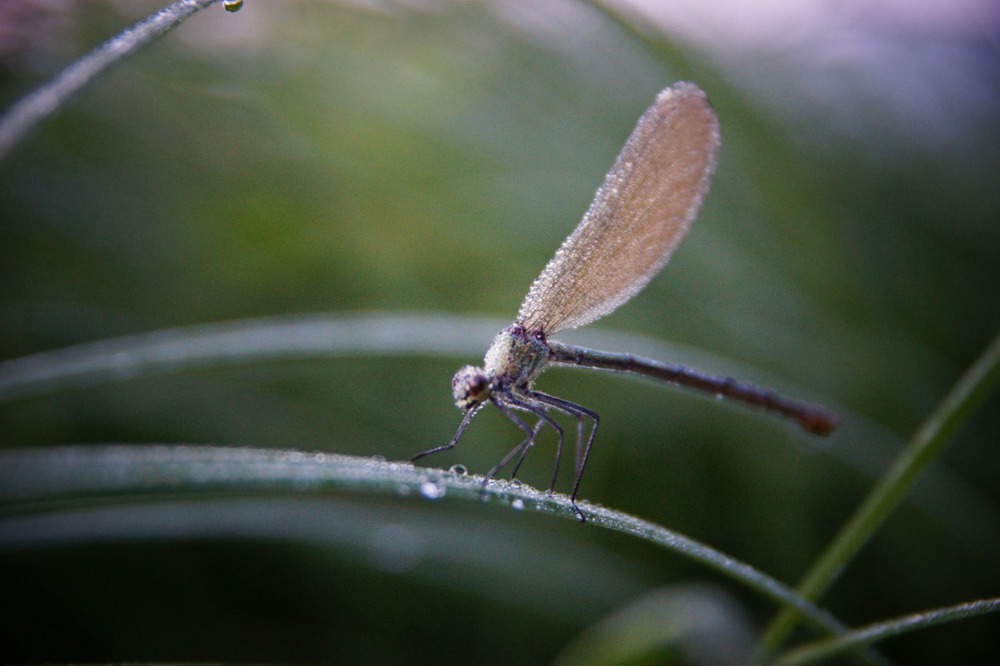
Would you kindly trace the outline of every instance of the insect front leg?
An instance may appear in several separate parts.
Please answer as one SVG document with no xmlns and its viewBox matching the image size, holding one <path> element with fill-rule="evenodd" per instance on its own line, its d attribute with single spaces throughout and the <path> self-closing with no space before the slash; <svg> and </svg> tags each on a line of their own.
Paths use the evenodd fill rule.
<svg viewBox="0 0 1000 666">
<path fill-rule="evenodd" d="M 455 447 L 474 416 L 481 409 L 482 404 L 466 411 L 466 412 L 455 434 L 449 443 L 419 453 L 411 457 L 408 461 L 412 463 L 424 457 L 451 449 Z"/>
</svg>

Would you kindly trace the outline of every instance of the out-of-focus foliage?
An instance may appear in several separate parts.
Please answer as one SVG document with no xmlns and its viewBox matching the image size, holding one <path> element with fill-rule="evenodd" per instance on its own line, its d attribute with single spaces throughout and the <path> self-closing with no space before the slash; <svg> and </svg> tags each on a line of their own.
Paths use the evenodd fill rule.
<svg viewBox="0 0 1000 666">
<path fill-rule="evenodd" d="M 634 122 L 661 88 L 683 78 L 706 89 L 722 122 L 723 150 L 713 189 L 688 239 L 650 288 L 601 324 L 712 352 L 722 373 L 736 369 L 839 410 L 841 433 L 819 443 L 766 416 L 626 378 L 569 370 L 546 373 L 539 388 L 596 409 L 603 421 L 581 496 L 669 525 L 794 584 L 920 422 L 1000 327 L 1000 73 L 998 12 L 988 3 L 872 3 L 840 10 L 791 2 L 747 15 L 674 2 L 680 14 L 628 2 L 643 38 L 604 11 L 583 3 L 250 2 L 236 15 L 212 7 L 111 72 L 0 165 L 0 359 L 132 333 L 190 324 L 309 312 L 412 311 L 513 317 L 528 285 L 581 216 Z M 5 661 L 546 662 L 583 631 L 660 585 L 716 578 L 641 544 L 549 518 L 481 507 L 350 497 L 323 503 L 263 502 L 226 514 L 228 522 L 345 521 L 358 527 L 352 540 L 267 537 L 267 529 L 223 532 L 182 527 L 204 511 L 227 511 L 206 498 L 136 509 L 116 528 L 81 509 L 81 520 L 119 536 L 0 551 L 7 582 L 0 609 Z M 478 358 L 359 357 L 271 363 L 144 378 L 2 405 L 0 447 L 175 442 L 289 448 L 402 458 L 448 440 L 460 416 L 449 401 L 454 368 Z M 947 454 L 824 600 L 850 625 L 997 593 L 1000 410 L 995 399 L 960 432 Z M 78 56 L 159 6 L 156 2 L 72 3 L 21 0 L 0 6 L 0 104 L 6 107 Z M 895 640 L 884 649 L 902 663 L 992 663 L 998 620 L 982 618 Z M 497 414 L 482 414 L 457 450 L 429 463 L 485 471 L 516 442 L 518 433 Z M 446 544 L 449 560 L 415 557 L 402 569 L 384 564 L 384 543 L 410 539 Z M 527 483 L 546 484 L 554 439 L 545 436 L 522 471 Z M 773 609 L 749 593 L 729 587 L 751 619 L 741 632 L 766 622 Z M 180 525 L 168 538 L 128 537 L 139 521 Z"/>
</svg>

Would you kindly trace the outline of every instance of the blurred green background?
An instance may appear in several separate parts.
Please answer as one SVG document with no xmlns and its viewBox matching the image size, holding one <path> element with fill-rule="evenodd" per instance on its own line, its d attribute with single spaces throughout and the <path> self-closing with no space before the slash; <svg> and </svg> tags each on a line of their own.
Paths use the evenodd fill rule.
<svg viewBox="0 0 1000 666">
<path fill-rule="evenodd" d="M 580 496 L 663 523 L 794 584 L 930 410 L 1000 328 L 1000 13 L 992 3 L 773 4 L 752 13 L 741 7 L 626 3 L 639 31 L 586 3 L 250 2 L 239 13 L 204 11 L 97 82 L 0 165 L 0 359 L 86 342 L 184 325 L 307 313 L 448 313 L 511 320 L 530 283 L 580 217 L 635 122 L 660 89 L 679 79 L 694 80 L 707 91 L 720 117 L 724 147 L 712 191 L 693 231 L 661 275 L 638 297 L 599 325 L 714 355 L 714 370 L 762 380 L 840 411 L 844 427 L 830 440 L 816 441 L 769 417 L 633 379 L 569 370 L 547 372 L 538 388 L 598 410 L 603 424 Z M 645 543 L 552 518 L 471 504 L 348 496 L 325 498 L 192 498 L 174 503 L 56 512 L 61 527 L 22 546 L 0 548 L 5 591 L 0 597 L 0 641 L 8 663 L 184 660 L 273 663 L 545 663 L 589 626 L 651 589 L 692 581 L 720 585 L 741 607 L 751 632 L 763 627 L 774 608 L 753 594 Z M 482 334 L 450 358 L 394 354 L 262 363 L 147 377 L 4 404 L 0 410 L 0 446 L 166 442 L 304 449 L 400 459 L 447 441 L 460 419 L 450 397 L 449 377 L 491 342 Z M 962 429 L 944 456 L 823 601 L 850 625 L 1000 593 L 999 412 L 995 398 Z M 77 57 L 160 6 L 153 2 L 22 2 L 5 3 L 0 101 L 5 108 Z M 889 641 L 884 652 L 901 663 L 996 663 L 998 620 L 982 618 Z M 485 472 L 516 442 L 518 432 L 497 413 L 483 412 L 457 450 L 427 463 Z M 525 482 L 545 486 L 554 441 L 546 435 L 522 471 Z M 414 556 L 399 566 L 378 557 L 383 542 Z"/>
</svg>

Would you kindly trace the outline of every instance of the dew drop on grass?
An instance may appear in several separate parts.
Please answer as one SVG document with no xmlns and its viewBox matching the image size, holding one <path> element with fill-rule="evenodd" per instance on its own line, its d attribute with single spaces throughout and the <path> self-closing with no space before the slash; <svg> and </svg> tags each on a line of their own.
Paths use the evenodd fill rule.
<svg viewBox="0 0 1000 666">
<path fill-rule="evenodd" d="M 438 480 L 426 480 L 421 482 L 419 490 L 422 496 L 428 499 L 434 500 L 439 499 L 446 494 L 446 489 Z"/>
<path fill-rule="evenodd" d="M 511 503 L 511 507 L 515 510 L 520 511 L 524 509 L 525 505 L 522 499 L 518 498 L 514 498 Z"/>
<path fill-rule="evenodd" d="M 455 464 L 448 469 L 450 473 L 457 477 L 463 477 L 467 475 L 468 471 L 466 467 L 460 464 Z"/>
</svg>

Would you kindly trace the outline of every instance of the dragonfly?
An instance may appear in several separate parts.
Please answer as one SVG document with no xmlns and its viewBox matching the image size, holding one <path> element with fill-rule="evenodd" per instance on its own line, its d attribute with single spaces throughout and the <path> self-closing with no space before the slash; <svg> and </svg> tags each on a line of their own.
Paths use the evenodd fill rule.
<svg viewBox="0 0 1000 666">
<path fill-rule="evenodd" d="M 750 405 L 798 422 L 810 434 L 827 435 L 837 427 L 835 412 L 728 376 L 717 376 L 678 364 L 667 363 L 630 354 L 598 351 L 551 340 L 550 335 L 585 325 L 615 310 L 643 289 L 662 268 L 687 233 L 709 189 L 720 146 L 719 122 L 703 90 L 691 82 L 678 82 L 659 93 L 651 107 L 640 118 L 584 216 L 530 288 L 513 323 L 499 332 L 487 351 L 481 367 L 468 365 L 458 370 L 451 383 L 455 405 L 465 413 L 451 441 L 413 456 L 411 461 L 455 448 L 475 415 L 491 403 L 524 433 L 524 438 L 485 475 L 484 485 L 514 461 L 512 479 L 546 424 L 558 435 L 550 492 L 555 488 L 565 441 L 564 429 L 551 413 L 560 413 L 577 420 L 575 464 L 570 500 L 579 520 L 585 520 L 576 500 L 600 421 L 598 412 L 533 388 L 538 375 L 551 366 L 572 366 L 634 374 Z"/>
</svg>

